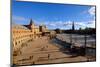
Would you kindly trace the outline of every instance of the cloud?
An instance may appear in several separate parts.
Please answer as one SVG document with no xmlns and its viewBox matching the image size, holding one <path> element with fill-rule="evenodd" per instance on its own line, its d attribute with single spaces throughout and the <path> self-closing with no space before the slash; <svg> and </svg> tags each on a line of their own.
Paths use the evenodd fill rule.
<svg viewBox="0 0 100 67">
<path fill-rule="evenodd" d="M 80 22 L 75 22 L 75 25 L 78 26 L 82 27 L 83 28 L 88 27 L 95 28 L 95 21 L 93 20 L 94 21 L 90 21 Z"/>
<path fill-rule="evenodd" d="M 19 16 L 13 16 L 12 19 L 14 21 L 25 21 L 26 19 L 26 18 Z"/>
<path fill-rule="evenodd" d="M 87 27 L 95 28 L 95 21 L 90 21 L 87 23 Z"/>
<path fill-rule="evenodd" d="M 48 27 L 55 28 L 67 29 L 70 29 L 72 25 L 73 21 L 56 21 L 54 22 L 47 22 L 43 23 Z M 77 29 L 81 28 L 79 27 L 84 28 L 88 27 L 95 28 L 95 21 L 83 21 L 81 22 L 74 22 L 76 30 Z"/>
<path fill-rule="evenodd" d="M 93 17 L 93 19 L 91 19 L 89 22 L 88 20 L 87 27 L 89 27 L 95 28 L 95 14 L 96 12 L 95 7 L 91 7 L 88 11 L 92 18 Z"/>
<path fill-rule="evenodd" d="M 88 21 L 76 22 L 76 25 L 79 25 L 83 27 L 83 28 L 88 27 L 95 28 L 95 21 L 96 17 L 95 19 L 95 14 L 96 10 L 95 12 L 95 7 L 93 7 L 89 8 L 89 9 L 82 12 L 82 14 L 87 14 L 88 12 L 89 16 L 86 17 L 91 18 L 91 19 L 86 20 Z"/>
<path fill-rule="evenodd" d="M 88 11 L 90 15 L 94 16 L 95 14 L 95 7 L 91 7 Z"/>
<path fill-rule="evenodd" d="M 54 23 L 50 24 L 50 26 L 56 26 L 56 24 L 52 24 Z"/>
</svg>

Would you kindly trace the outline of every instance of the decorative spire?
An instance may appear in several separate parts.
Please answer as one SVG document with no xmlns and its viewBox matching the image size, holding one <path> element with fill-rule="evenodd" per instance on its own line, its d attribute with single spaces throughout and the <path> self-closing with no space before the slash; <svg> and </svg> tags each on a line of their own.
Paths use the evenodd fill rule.
<svg viewBox="0 0 100 67">
<path fill-rule="evenodd" d="M 75 30 L 74 21 L 72 24 L 72 30 L 74 31 Z"/>
<path fill-rule="evenodd" d="M 34 25 L 34 23 L 31 18 L 30 23 L 30 25 Z"/>
</svg>

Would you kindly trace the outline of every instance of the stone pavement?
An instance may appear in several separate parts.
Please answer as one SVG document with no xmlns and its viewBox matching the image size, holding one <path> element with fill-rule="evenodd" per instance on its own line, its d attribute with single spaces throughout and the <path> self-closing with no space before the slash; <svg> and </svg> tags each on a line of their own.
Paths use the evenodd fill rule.
<svg viewBox="0 0 100 67">
<path fill-rule="evenodd" d="M 38 64 L 43 64 L 48 63 L 46 64 L 51 63 L 57 63 L 70 62 L 74 62 L 87 61 L 87 58 L 82 56 L 78 56 L 72 57 L 72 55 L 68 53 L 66 52 L 68 51 L 61 51 L 60 48 L 62 48 L 56 45 L 60 45 L 55 43 L 50 42 L 50 39 L 48 37 L 44 36 L 45 37 L 38 38 L 35 40 L 27 44 L 27 46 L 23 47 L 21 50 L 21 54 L 12 58 L 14 59 L 13 62 L 15 64 L 19 65 L 23 65 Z"/>
</svg>

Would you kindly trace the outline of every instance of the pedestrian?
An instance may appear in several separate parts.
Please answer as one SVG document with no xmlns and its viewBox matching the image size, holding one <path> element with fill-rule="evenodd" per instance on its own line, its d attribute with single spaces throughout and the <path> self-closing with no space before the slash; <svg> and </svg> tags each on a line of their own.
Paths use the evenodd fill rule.
<svg viewBox="0 0 100 67">
<path fill-rule="evenodd" d="M 50 59 L 50 54 L 48 54 L 48 59 Z"/>
<path fill-rule="evenodd" d="M 33 59 L 33 56 L 30 56 L 30 60 Z"/>
<path fill-rule="evenodd" d="M 34 60 L 33 63 L 34 64 L 35 64 Z"/>
</svg>

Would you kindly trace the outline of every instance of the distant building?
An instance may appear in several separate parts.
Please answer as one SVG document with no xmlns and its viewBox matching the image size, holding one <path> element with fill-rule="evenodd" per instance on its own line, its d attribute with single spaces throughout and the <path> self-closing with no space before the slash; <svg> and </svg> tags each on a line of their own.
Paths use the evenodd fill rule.
<svg viewBox="0 0 100 67">
<path fill-rule="evenodd" d="M 22 48 L 23 45 L 29 41 L 33 40 L 41 36 L 42 32 L 43 32 L 48 29 L 44 26 L 36 26 L 32 20 L 31 18 L 30 23 L 31 24 L 26 25 L 22 25 L 14 24 L 13 22 L 12 27 L 12 41 L 13 47 L 13 51 L 17 51 L 21 48 Z"/>
<path fill-rule="evenodd" d="M 46 25 L 40 25 L 39 27 L 41 32 L 46 32 L 47 30 Z"/>
<path fill-rule="evenodd" d="M 76 30 L 75 29 L 75 25 L 73 21 L 72 26 L 72 31 Z"/>
</svg>

